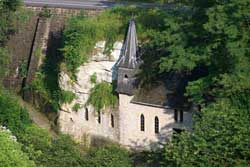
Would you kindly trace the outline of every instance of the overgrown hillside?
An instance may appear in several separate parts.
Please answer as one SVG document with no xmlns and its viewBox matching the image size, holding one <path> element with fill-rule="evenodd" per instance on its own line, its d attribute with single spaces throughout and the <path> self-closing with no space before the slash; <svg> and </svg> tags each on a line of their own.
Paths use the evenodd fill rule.
<svg viewBox="0 0 250 167">
<path fill-rule="evenodd" d="M 21 3 L 19 0 L 13 1 L 0 1 L 0 15 L 1 20 L 0 29 L 1 38 L 0 53 L 0 69 L 1 73 L 0 80 L 1 84 L 0 85 L 0 166 L 11 167 L 33 167 L 37 166 L 42 167 L 55 167 L 84 166 L 88 167 L 97 166 L 122 166 L 127 167 L 131 166 L 131 160 L 129 157 L 129 152 L 114 144 L 110 145 L 105 145 L 98 148 L 91 148 L 91 149 L 76 143 L 68 136 L 59 134 L 56 138 L 51 136 L 47 130 L 37 127 L 29 118 L 28 110 L 20 105 L 17 96 L 10 90 L 8 90 L 2 86 L 2 81 L 8 71 L 9 64 L 11 60 L 7 50 L 4 47 L 9 37 L 14 33 L 20 29 L 13 29 L 12 24 L 14 23 L 18 23 L 20 17 L 16 15 L 20 13 L 21 7 Z"/>
<path fill-rule="evenodd" d="M 136 22 L 144 62 L 139 75 L 142 85 L 150 87 L 155 80 L 162 79 L 170 73 L 188 76 L 190 80 L 186 89 L 186 95 L 190 101 L 198 106 L 193 131 L 176 134 L 173 139 L 160 150 L 135 156 L 145 166 L 173 166 L 189 166 L 249 166 L 250 160 L 250 58 L 250 15 L 250 0 L 205 1 L 201 0 L 184 2 L 189 10 L 180 9 L 164 11 L 157 9 L 120 8 L 120 7 L 109 10 L 96 17 L 89 19 L 83 15 L 69 19 L 64 32 L 64 39 L 62 64 L 55 64 L 66 71 L 74 78 L 74 74 L 79 66 L 85 63 L 97 40 L 107 40 L 106 50 L 108 53 L 115 40 L 123 39 L 127 24 L 132 14 Z M 57 138 L 51 137 L 49 133 L 33 124 L 29 117 L 27 110 L 19 105 L 15 96 L 7 89 L 0 87 L 0 125 L 6 126 L 12 133 L 10 134 L 0 130 L 0 163 L 8 167 L 21 166 L 67 167 L 72 166 L 91 167 L 95 166 L 122 167 L 132 166 L 130 153 L 114 144 L 89 150 L 74 142 L 69 136 L 61 135 Z M 19 10 L 19 0 L 6 0 L 0 2 L 0 74 L 1 79 L 7 73 L 9 59 L 8 52 L 4 47 L 6 37 L 15 31 L 13 27 L 14 20 L 18 18 L 16 14 Z M 41 87 L 41 91 L 45 91 L 49 100 L 53 100 L 54 90 Z M 63 100 L 70 100 L 71 95 L 61 96 L 63 92 L 59 92 L 58 97 L 68 97 Z M 10 139 L 11 135 L 17 136 L 17 143 Z M 42 78 L 41 84 L 47 84 L 46 79 Z M 10 149 L 19 154 L 10 154 Z M 58 98 L 55 102 L 58 108 Z M 5 159 L 2 155 L 9 155 Z"/>
</svg>

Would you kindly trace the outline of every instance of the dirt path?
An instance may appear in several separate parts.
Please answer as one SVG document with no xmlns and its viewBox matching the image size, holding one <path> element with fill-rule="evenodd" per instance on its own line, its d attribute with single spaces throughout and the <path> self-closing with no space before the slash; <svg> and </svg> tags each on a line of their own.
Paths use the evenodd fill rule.
<svg viewBox="0 0 250 167">
<path fill-rule="evenodd" d="M 19 98 L 19 100 L 20 104 L 28 110 L 31 120 L 38 126 L 41 128 L 48 130 L 50 134 L 54 137 L 58 136 L 57 135 L 55 131 L 53 130 L 50 122 L 46 116 L 40 112 L 35 109 L 32 105 L 27 103 L 28 102 L 23 101 L 23 99 Z"/>
</svg>

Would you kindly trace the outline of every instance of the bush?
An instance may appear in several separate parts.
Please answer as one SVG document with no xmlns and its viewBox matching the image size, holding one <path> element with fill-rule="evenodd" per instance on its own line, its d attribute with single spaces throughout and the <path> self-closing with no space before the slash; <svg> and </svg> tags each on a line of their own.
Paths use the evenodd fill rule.
<svg viewBox="0 0 250 167">
<path fill-rule="evenodd" d="M 88 154 L 86 158 L 87 161 L 86 164 L 87 167 L 131 167 L 132 162 L 129 156 L 129 152 L 126 150 L 117 145 L 113 145 L 107 145 L 100 147 L 92 149 Z"/>
<path fill-rule="evenodd" d="M 69 136 L 65 135 L 60 135 L 58 139 L 53 140 L 51 147 L 45 152 L 44 153 L 41 160 L 44 163 L 41 165 L 48 167 L 79 167 L 84 166 L 83 159 L 79 147 Z"/>
<path fill-rule="evenodd" d="M 27 126 L 31 124 L 31 121 L 29 117 L 28 111 L 24 108 L 20 106 L 21 105 L 17 103 L 18 99 L 14 97 L 14 95 L 7 91 L 2 88 L 0 88 L 0 124 L 5 126 L 9 128 L 14 134 L 18 133 L 22 133 Z"/>
<path fill-rule="evenodd" d="M 48 8 L 48 6 L 44 6 L 42 10 L 39 14 L 40 17 L 50 18 L 52 14 L 51 13 L 51 12 Z"/>
<path fill-rule="evenodd" d="M 62 90 L 61 93 L 62 93 L 61 97 L 62 95 L 61 100 L 61 104 L 66 103 L 71 103 L 76 97 L 76 96 L 73 92 L 69 91 L 66 91 Z"/>
<path fill-rule="evenodd" d="M 72 109 L 74 109 L 72 110 L 78 112 L 79 110 L 79 108 L 80 110 L 82 106 L 80 105 L 82 104 L 77 103 L 75 104 L 74 105 Z"/>
<path fill-rule="evenodd" d="M 88 100 L 87 103 L 87 104 L 91 104 L 97 112 L 99 112 L 103 109 L 107 107 L 113 107 L 113 108 L 117 106 L 118 102 L 118 98 L 114 90 L 113 91 L 113 86 L 109 83 L 105 82 L 101 82 L 101 83 L 95 85 L 95 87 L 91 89 L 90 95 Z"/>
<path fill-rule="evenodd" d="M 0 47 L 0 82 L 2 82 L 2 80 L 6 75 L 8 72 L 9 65 L 10 59 L 9 53 L 8 53 L 7 49 L 3 48 Z"/>
<path fill-rule="evenodd" d="M 21 150 L 21 146 L 23 146 L 14 139 L 13 138 L 10 133 L 6 132 L 5 132 L 0 129 L 0 163 L 2 167 L 35 167 L 35 163 L 29 159 L 28 155 Z"/>
<path fill-rule="evenodd" d="M 90 77 L 90 80 L 92 84 L 96 84 L 97 78 L 97 76 L 95 72 L 94 75 L 93 73 Z"/>
</svg>

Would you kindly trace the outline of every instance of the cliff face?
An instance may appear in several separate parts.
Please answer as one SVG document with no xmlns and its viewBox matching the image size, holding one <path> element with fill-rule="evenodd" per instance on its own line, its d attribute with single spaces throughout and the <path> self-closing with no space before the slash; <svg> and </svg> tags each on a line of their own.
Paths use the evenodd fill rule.
<svg viewBox="0 0 250 167">
<path fill-rule="evenodd" d="M 85 105 L 88 99 L 90 91 L 94 84 L 91 83 L 90 79 L 93 74 L 95 74 L 97 79 L 97 83 L 104 81 L 111 83 L 115 79 L 116 71 L 114 68 L 114 66 L 120 55 L 122 47 L 122 42 L 116 42 L 110 55 L 108 56 L 103 53 L 105 45 L 105 41 L 101 41 L 96 44 L 94 49 L 90 58 L 89 62 L 79 67 L 77 75 L 77 81 L 73 82 L 65 72 L 61 72 L 60 77 L 60 86 L 63 90 L 67 90 L 73 92 L 77 97 L 69 104 L 63 104 L 59 113 L 59 117 L 58 121 L 60 130 L 65 133 L 69 133 L 77 139 L 82 139 L 83 134 L 93 133 L 97 135 L 108 136 L 115 140 L 117 131 L 114 129 L 110 131 L 108 128 L 110 127 L 108 122 L 109 118 L 107 115 L 107 120 L 105 123 L 105 115 L 112 111 L 107 112 L 102 114 L 102 123 L 103 127 L 95 127 L 97 122 L 90 119 L 97 119 L 96 114 L 90 106 L 88 106 L 89 118 L 89 123 L 90 124 L 86 125 L 85 116 L 86 109 Z M 73 110 L 73 106 L 77 104 L 81 106 L 77 112 Z M 105 127 L 103 124 L 108 124 Z M 116 113 L 113 114 L 116 116 Z M 105 129 L 101 128 L 106 127 Z"/>
</svg>

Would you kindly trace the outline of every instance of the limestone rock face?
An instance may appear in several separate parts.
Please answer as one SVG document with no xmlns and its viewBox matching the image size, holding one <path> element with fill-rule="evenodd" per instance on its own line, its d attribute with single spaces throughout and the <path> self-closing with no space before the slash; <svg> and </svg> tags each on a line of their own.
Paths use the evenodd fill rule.
<svg viewBox="0 0 250 167">
<path fill-rule="evenodd" d="M 115 78 L 116 71 L 114 67 L 115 63 L 119 58 L 121 53 L 122 47 L 122 42 L 115 42 L 114 47 L 110 55 L 106 55 L 102 52 L 104 52 L 105 45 L 105 41 L 97 42 L 93 52 L 88 62 L 83 65 L 79 67 L 78 72 L 76 75 L 78 80 L 74 83 L 66 73 L 62 71 L 60 74 L 60 81 L 59 79 L 60 87 L 64 90 L 70 91 L 75 93 L 76 97 L 71 104 L 62 104 L 60 112 L 59 120 L 60 131 L 68 133 L 72 135 L 77 139 L 79 139 L 83 136 L 81 136 L 86 129 L 83 129 L 82 125 L 82 121 L 84 118 L 85 109 L 84 107 L 88 99 L 90 91 L 94 84 L 91 83 L 90 79 L 93 74 L 96 74 L 97 78 L 97 83 L 104 81 L 111 83 Z M 80 104 L 81 108 L 78 112 L 72 110 L 75 104 Z"/>
</svg>

